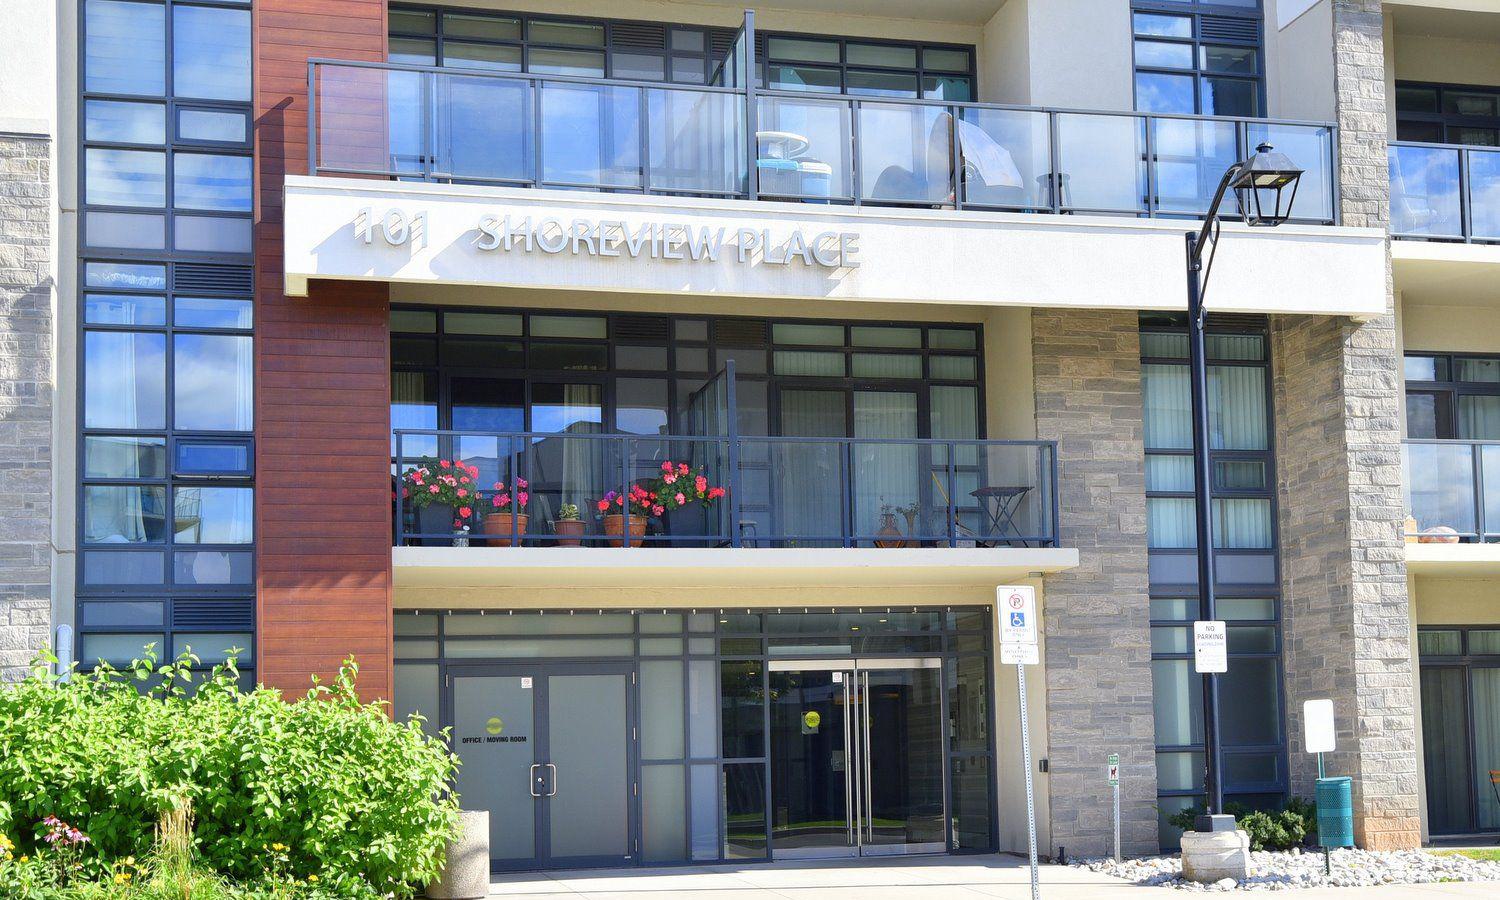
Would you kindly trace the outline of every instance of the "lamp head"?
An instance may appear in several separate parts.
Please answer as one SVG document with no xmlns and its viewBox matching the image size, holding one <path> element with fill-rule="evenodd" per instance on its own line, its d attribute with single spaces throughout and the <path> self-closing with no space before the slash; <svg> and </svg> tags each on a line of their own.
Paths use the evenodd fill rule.
<svg viewBox="0 0 1500 900">
<path fill-rule="evenodd" d="M 1286 154 L 1276 151 L 1269 143 L 1261 143 L 1249 159 L 1240 164 L 1240 171 L 1230 186 L 1236 191 L 1247 224 L 1252 226 L 1273 227 L 1287 221 L 1290 217 L 1298 183 L 1303 171 L 1294 164 Z"/>
</svg>

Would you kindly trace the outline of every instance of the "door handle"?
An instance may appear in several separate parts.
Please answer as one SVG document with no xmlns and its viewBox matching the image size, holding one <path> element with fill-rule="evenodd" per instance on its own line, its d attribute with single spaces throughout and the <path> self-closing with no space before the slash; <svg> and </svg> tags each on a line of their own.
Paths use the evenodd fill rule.
<svg viewBox="0 0 1500 900">
<path fill-rule="evenodd" d="M 849 685 L 845 685 L 842 707 L 845 797 L 847 832 L 847 839 L 850 846 L 857 846 L 855 831 L 854 768 L 851 753 L 851 738 L 850 729 L 852 725 L 850 714 L 850 703 L 851 693 Z"/>
<path fill-rule="evenodd" d="M 873 796 L 871 727 L 869 703 L 869 687 L 868 672 L 862 672 L 861 689 L 862 700 L 861 711 L 863 730 L 863 741 L 862 766 L 865 789 L 864 793 L 865 819 L 864 825 L 868 828 L 867 839 L 870 843 L 874 843 L 873 826 Z"/>
<path fill-rule="evenodd" d="M 535 798 L 539 798 L 544 796 L 536 790 L 536 785 L 542 782 L 541 778 L 536 777 L 536 771 L 542 764 L 532 764 L 529 768 L 528 778 L 530 794 Z"/>
<path fill-rule="evenodd" d="M 550 786 L 550 790 L 546 797 L 555 797 L 558 791 L 557 766 L 548 762 L 545 766 L 551 770 Z"/>
</svg>

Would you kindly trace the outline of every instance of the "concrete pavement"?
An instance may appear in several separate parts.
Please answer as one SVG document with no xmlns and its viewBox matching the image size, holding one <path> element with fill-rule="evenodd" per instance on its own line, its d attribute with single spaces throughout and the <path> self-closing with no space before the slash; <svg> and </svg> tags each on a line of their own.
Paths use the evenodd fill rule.
<svg viewBox="0 0 1500 900">
<path fill-rule="evenodd" d="M 754 864 L 572 871 L 495 876 L 490 897 L 526 900 L 762 900 L 958 900 L 984 898 L 1029 899 L 1028 868 L 1024 859 L 1003 855 L 844 860 L 796 861 Z M 1042 900 L 1171 900 L 1205 896 L 1161 887 L 1144 887 L 1082 869 L 1064 866 L 1043 866 L 1039 869 Z M 1440 900 L 1444 898 L 1494 898 L 1500 895 L 1500 882 L 1390 886 L 1374 888 L 1327 888 L 1228 894 L 1295 900 Z"/>
</svg>

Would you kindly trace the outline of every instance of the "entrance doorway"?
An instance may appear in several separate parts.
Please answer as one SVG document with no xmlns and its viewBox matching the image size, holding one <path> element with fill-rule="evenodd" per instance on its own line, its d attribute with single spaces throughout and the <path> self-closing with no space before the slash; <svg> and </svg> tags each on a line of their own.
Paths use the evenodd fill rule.
<svg viewBox="0 0 1500 900">
<path fill-rule="evenodd" d="M 545 663 L 450 667 L 452 744 L 461 761 L 456 786 L 466 808 L 490 810 L 490 847 L 492 871 L 630 864 L 636 844 L 631 815 L 635 750 L 630 723 L 634 721 L 633 663 Z"/>
<path fill-rule="evenodd" d="M 941 662 L 937 659 L 770 660 L 771 734 L 772 857 L 805 858 L 942 852 L 945 848 L 945 781 Z"/>
</svg>

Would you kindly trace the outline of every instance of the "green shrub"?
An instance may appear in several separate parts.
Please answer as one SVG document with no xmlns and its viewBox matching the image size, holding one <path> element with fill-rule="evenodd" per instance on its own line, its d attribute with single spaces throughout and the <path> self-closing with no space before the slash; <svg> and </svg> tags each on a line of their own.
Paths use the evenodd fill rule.
<svg viewBox="0 0 1500 900">
<path fill-rule="evenodd" d="M 457 803 L 449 787 L 456 760 L 439 741 L 426 737 L 417 721 L 391 722 L 382 703 L 361 704 L 356 691 L 357 666 L 349 659 L 331 685 L 316 685 L 303 697 L 287 702 L 277 690 L 239 691 L 232 661 L 193 685 L 189 669 L 196 660 L 188 656 L 160 666 L 150 656 L 120 673 L 106 666 L 59 681 L 41 664 L 27 680 L 0 690 L 0 832 L 14 836 L 18 854 L 37 855 L 41 819 L 52 815 L 71 823 L 89 836 L 83 876 L 103 882 L 114 860 L 151 855 L 157 823 L 165 812 L 189 803 L 196 817 L 195 854 L 211 872 L 241 882 L 273 876 L 306 885 L 308 877 L 331 896 L 361 896 L 373 891 L 403 896 L 437 876 L 445 844 L 457 825 Z"/>
<path fill-rule="evenodd" d="M 1281 811 L 1251 810 L 1241 804 L 1225 802 L 1225 812 L 1236 817 L 1240 829 L 1245 831 L 1250 838 L 1252 850 L 1284 850 L 1301 845 L 1309 834 L 1316 834 L 1316 809 L 1314 804 L 1301 798 L 1292 798 Z M 1168 823 L 1184 832 L 1194 827 L 1196 817 L 1205 813 L 1205 807 L 1199 805 L 1178 812 L 1168 817 Z"/>
</svg>

